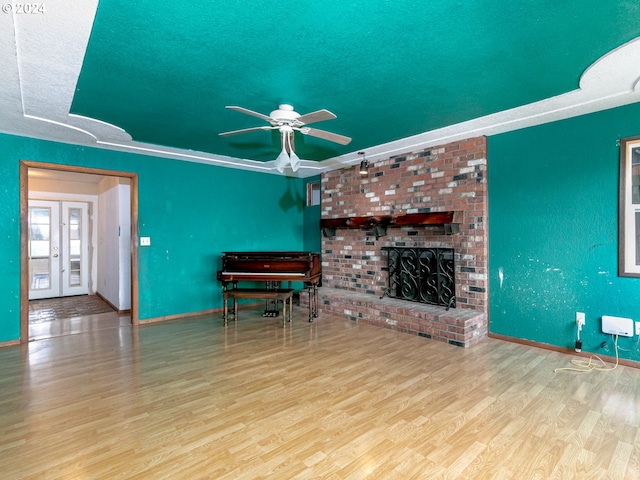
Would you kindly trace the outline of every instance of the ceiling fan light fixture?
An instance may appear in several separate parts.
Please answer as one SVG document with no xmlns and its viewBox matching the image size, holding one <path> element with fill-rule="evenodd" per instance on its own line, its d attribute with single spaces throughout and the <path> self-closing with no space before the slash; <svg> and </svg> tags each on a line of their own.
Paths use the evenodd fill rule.
<svg viewBox="0 0 640 480">
<path fill-rule="evenodd" d="M 281 133 L 282 149 L 281 153 L 278 156 L 275 161 L 275 166 L 279 173 L 283 173 L 285 168 L 286 164 L 290 162 L 289 156 L 286 150 L 286 137 L 284 133 Z"/>
<path fill-rule="evenodd" d="M 291 168 L 293 172 L 297 172 L 298 169 L 300 165 L 301 160 L 300 159 L 295 153 L 296 152 L 291 151 L 290 156 L 290 162 Z"/>
<path fill-rule="evenodd" d="M 286 137 L 286 142 L 288 147 L 289 155 L 289 161 L 291 168 L 293 172 L 297 172 L 300 165 L 300 159 L 295 152 L 293 148 L 293 130 L 289 128 L 283 129 L 283 136 Z"/>
<path fill-rule="evenodd" d="M 281 173 L 283 173 L 285 168 L 286 164 L 290 162 L 290 161 L 289 157 L 284 149 L 282 151 L 276 159 L 275 162 L 275 166 L 277 170 Z"/>
</svg>

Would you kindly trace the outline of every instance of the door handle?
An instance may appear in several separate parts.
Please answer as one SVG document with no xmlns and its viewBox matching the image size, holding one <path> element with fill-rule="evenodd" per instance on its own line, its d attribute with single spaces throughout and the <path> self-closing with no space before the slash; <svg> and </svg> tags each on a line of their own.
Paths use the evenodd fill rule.
<svg viewBox="0 0 640 480">
<path fill-rule="evenodd" d="M 53 256 L 54 258 L 59 256 L 59 254 L 55 253 L 57 254 L 53 254 Z"/>
</svg>

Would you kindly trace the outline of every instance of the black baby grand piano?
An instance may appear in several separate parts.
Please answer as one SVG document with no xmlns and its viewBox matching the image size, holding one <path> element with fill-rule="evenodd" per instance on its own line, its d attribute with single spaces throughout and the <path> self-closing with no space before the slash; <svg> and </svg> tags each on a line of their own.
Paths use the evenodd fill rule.
<svg viewBox="0 0 640 480">
<path fill-rule="evenodd" d="M 265 282 L 269 285 L 277 284 L 284 281 L 291 282 L 303 282 L 309 293 L 309 321 L 318 316 L 318 298 L 317 287 L 321 279 L 321 271 L 320 254 L 313 252 L 267 251 L 259 251 L 257 252 L 223 252 L 222 261 L 222 270 L 217 271 L 217 277 L 223 286 L 223 292 L 227 290 L 230 283 L 234 290 L 239 281 L 260 281 Z"/>
</svg>

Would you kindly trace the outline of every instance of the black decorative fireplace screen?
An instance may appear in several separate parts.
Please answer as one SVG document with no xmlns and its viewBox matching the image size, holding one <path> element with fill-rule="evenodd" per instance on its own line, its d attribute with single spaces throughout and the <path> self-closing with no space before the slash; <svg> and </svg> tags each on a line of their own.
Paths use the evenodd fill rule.
<svg viewBox="0 0 640 480">
<path fill-rule="evenodd" d="M 455 307 L 455 275 L 454 250 L 449 248 L 382 247 L 382 250 L 387 252 L 388 262 L 388 286 L 384 294 L 390 297 L 428 304 L 442 305 L 448 308 Z"/>
</svg>

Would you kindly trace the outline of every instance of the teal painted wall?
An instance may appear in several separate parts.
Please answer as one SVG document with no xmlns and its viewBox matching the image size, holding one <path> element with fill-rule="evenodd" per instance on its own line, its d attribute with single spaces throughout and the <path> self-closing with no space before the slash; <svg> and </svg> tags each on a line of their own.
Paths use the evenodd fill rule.
<svg viewBox="0 0 640 480">
<path fill-rule="evenodd" d="M 640 134 L 640 103 L 594 114 L 490 137 L 488 143 L 490 332 L 562 347 L 574 348 L 576 336 L 575 311 L 586 312 L 586 325 L 582 332 L 583 350 L 613 356 L 614 352 L 611 337 L 601 333 L 601 315 L 628 316 L 640 322 L 640 279 L 618 277 L 618 204 L 619 138 Z M 640 361 L 640 342 L 636 337 L 619 339 L 620 357 Z M 606 348 L 599 348 L 604 339 L 608 341 Z"/>
<path fill-rule="evenodd" d="M 139 236 L 151 236 L 151 247 L 139 247 L 139 315 L 141 320 L 170 315 L 201 311 L 222 306 L 221 288 L 215 276 L 220 264 L 221 252 L 232 250 L 303 250 L 305 239 L 303 208 L 304 180 L 298 179 L 98 149 L 81 147 L 8 135 L 0 135 L 0 174 L 3 180 L 0 192 L 0 234 L 2 248 L 0 255 L 0 342 L 19 339 L 20 254 L 19 235 L 19 159 L 106 169 L 138 173 L 139 182 Z"/>
</svg>

